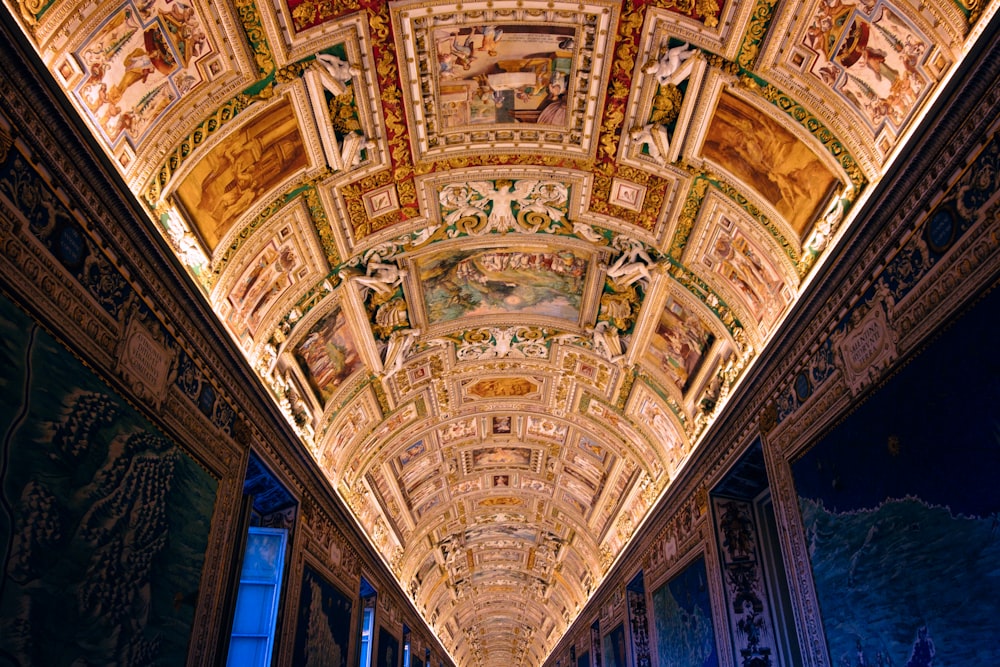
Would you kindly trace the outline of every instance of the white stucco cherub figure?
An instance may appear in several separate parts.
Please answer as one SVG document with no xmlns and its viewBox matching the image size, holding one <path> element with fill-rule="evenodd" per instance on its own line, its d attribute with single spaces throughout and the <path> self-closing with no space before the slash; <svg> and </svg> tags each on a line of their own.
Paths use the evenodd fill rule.
<svg viewBox="0 0 1000 667">
<path fill-rule="evenodd" d="M 420 334 L 420 329 L 408 329 L 406 330 L 394 332 L 387 345 L 383 367 L 383 377 L 387 379 L 390 378 L 400 371 L 406 356 Z"/>
<path fill-rule="evenodd" d="M 615 364 L 620 363 L 625 357 L 621 340 L 617 328 L 605 321 L 600 321 L 592 328 L 592 342 L 594 351 L 602 357 Z"/>
<path fill-rule="evenodd" d="M 650 123 L 640 127 L 634 128 L 630 133 L 631 140 L 637 147 L 645 146 L 650 157 L 663 167 L 668 160 L 666 155 L 669 151 L 669 139 L 666 128 L 659 124 Z"/>
<path fill-rule="evenodd" d="M 346 91 L 346 83 L 350 82 L 353 76 L 361 75 L 361 70 L 339 57 L 321 52 L 316 54 L 316 62 L 320 69 L 320 79 L 324 87 L 333 95 L 343 95 Z"/>
<path fill-rule="evenodd" d="M 688 42 L 668 49 L 662 49 L 661 54 L 657 59 L 649 61 L 643 71 L 647 74 L 653 74 L 660 85 L 668 83 L 681 67 L 684 61 L 698 53 L 697 48 L 689 48 Z"/>
<path fill-rule="evenodd" d="M 360 164 L 363 159 L 362 151 L 370 147 L 370 143 L 364 134 L 359 132 L 350 132 L 343 139 L 340 146 L 339 160 L 338 164 L 331 165 L 334 170 L 347 170 Z"/>
<path fill-rule="evenodd" d="M 572 228 L 575 234 L 593 243 L 600 243 L 604 242 L 604 237 L 599 234 L 591 225 L 579 222 L 574 222 Z"/>
<path fill-rule="evenodd" d="M 622 288 L 626 287 L 640 280 L 648 284 L 651 278 L 649 269 L 655 263 L 639 242 L 632 241 L 623 249 L 622 253 L 614 263 L 607 268 L 607 276 L 611 278 Z"/>
<path fill-rule="evenodd" d="M 406 270 L 400 268 L 395 264 L 384 262 L 376 252 L 371 257 L 368 262 L 365 275 L 350 277 L 353 281 L 378 293 L 384 295 L 391 294 L 407 274 Z"/>
</svg>

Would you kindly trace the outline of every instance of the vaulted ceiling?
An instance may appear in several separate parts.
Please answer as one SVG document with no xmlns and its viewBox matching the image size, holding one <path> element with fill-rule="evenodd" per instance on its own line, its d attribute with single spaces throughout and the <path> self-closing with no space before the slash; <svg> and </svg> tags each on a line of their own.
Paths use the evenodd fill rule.
<svg viewBox="0 0 1000 667">
<path fill-rule="evenodd" d="M 710 0 L 626 0 L 339 1 L 5 0 L 42 59 L 136 196 L 204 294 L 327 478 L 457 663 L 464 665 L 540 665 L 685 463 L 745 373 L 960 60 L 997 6 L 975 0 L 794 2 Z"/>
</svg>

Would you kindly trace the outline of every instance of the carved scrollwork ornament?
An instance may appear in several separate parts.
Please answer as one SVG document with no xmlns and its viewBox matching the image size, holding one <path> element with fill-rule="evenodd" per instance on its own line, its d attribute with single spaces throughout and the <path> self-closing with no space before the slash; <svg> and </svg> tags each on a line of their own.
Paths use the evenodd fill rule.
<svg viewBox="0 0 1000 667">
<path fill-rule="evenodd" d="M 759 419 L 759 427 L 762 434 L 767 434 L 774 429 L 777 424 L 777 405 L 772 401 L 767 404 L 761 411 Z"/>
</svg>

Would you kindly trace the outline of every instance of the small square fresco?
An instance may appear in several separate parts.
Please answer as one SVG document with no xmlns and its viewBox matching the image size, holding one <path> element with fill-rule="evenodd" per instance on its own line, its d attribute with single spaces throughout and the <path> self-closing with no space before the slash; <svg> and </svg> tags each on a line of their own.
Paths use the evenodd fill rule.
<svg viewBox="0 0 1000 667">
<path fill-rule="evenodd" d="M 411 445 L 400 455 L 399 460 L 400 468 L 404 467 L 408 464 L 415 458 L 426 452 L 426 446 L 423 440 L 419 440 Z"/>
<path fill-rule="evenodd" d="M 602 463 L 605 461 L 608 452 L 596 441 L 586 436 L 580 438 L 578 445 L 580 449 L 597 459 Z"/>
</svg>

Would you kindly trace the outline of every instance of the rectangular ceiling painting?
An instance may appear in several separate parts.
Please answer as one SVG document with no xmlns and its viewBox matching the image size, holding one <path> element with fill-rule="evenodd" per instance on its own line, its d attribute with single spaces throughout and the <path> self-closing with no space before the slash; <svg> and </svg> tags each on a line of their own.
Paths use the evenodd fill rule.
<svg viewBox="0 0 1000 667">
<path fill-rule="evenodd" d="M 109 146 L 114 146 L 125 136 L 135 148 L 139 140 L 180 97 L 205 80 L 196 62 L 213 52 L 199 17 L 190 5 L 161 0 L 136 4 L 128 2 L 103 22 L 75 52 L 75 57 L 86 74 L 74 94 Z"/>
<path fill-rule="evenodd" d="M 318 320 L 309 330 L 304 339 L 294 347 L 294 355 L 298 362 L 310 385 L 324 405 L 340 385 L 346 379 L 363 365 L 343 310 L 338 307 Z"/>
<path fill-rule="evenodd" d="M 702 148 L 702 156 L 718 165 L 754 190 L 781 215 L 800 240 L 804 237 L 838 180 L 830 170 L 806 144 L 781 124 L 740 98 L 728 93 L 721 93 Z"/>
<path fill-rule="evenodd" d="M 566 100 L 568 84 L 572 79 L 574 29 L 569 27 L 488 24 L 474 27 L 452 27 L 434 31 L 435 53 L 438 69 L 440 127 L 444 129 L 468 125 L 500 123 L 533 123 L 562 126 L 566 123 Z"/>
<path fill-rule="evenodd" d="M 423 258 L 418 262 L 418 271 L 422 287 L 428 323 L 432 324 L 450 321 L 466 316 L 509 314 L 525 314 L 555 317 L 577 323 L 580 317 L 581 300 L 589 264 L 588 258 L 572 250 L 555 252 L 526 247 L 502 248 L 440 252 Z"/>
<path fill-rule="evenodd" d="M 244 126 L 221 140 L 194 167 L 177 189 L 177 195 L 186 210 L 208 251 L 212 252 L 246 210 L 291 175 L 308 166 L 309 161 L 292 103 L 286 98 L 258 115 Z"/>
</svg>

